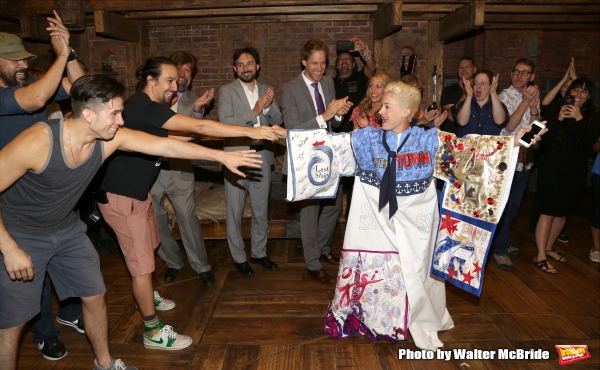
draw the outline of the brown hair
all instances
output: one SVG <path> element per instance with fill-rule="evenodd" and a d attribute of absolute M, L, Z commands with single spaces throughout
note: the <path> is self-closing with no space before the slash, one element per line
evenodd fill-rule
<path fill-rule="evenodd" d="M 314 38 L 307 41 L 303 46 L 301 50 L 301 58 L 306 61 L 309 59 L 313 52 L 318 51 L 324 51 L 326 59 L 329 53 L 329 47 L 323 41 L 319 39 Z"/>
<path fill-rule="evenodd" d="M 372 108 L 372 103 L 370 98 L 368 88 L 366 95 L 361 101 L 358 105 L 361 112 L 368 114 Z M 391 78 L 387 74 L 379 72 L 372 76 L 369 80 L 370 85 L 372 78 L 378 78 L 381 82 L 385 91 L 386 86 L 391 82 Z M 375 121 L 379 122 L 380 119 L 379 112 L 376 112 L 374 115 Z"/>
<path fill-rule="evenodd" d="M 185 64 L 191 64 L 192 68 L 192 75 L 193 77 L 196 73 L 197 69 L 197 58 L 193 55 L 187 52 L 183 51 L 179 51 L 172 53 L 168 58 L 174 61 L 177 67 L 181 66 Z"/>
<path fill-rule="evenodd" d="M 535 63 L 531 60 L 527 58 L 521 58 L 517 60 L 513 68 L 514 69 L 517 65 L 522 64 L 531 67 L 531 73 L 534 73 L 535 71 Z"/>

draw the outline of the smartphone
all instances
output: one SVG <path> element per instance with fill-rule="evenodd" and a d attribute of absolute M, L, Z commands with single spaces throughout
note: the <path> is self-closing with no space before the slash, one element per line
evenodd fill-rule
<path fill-rule="evenodd" d="M 354 43 L 353 41 L 345 40 L 340 40 L 342 41 L 337 41 L 337 52 L 346 51 L 354 50 Z"/>
<path fill-rule="evenodd" d="M 575 103 L 575 97 L 572 95 L 566 95 L 563 100 L 563 106 L 566 105 L 574 105 Z"/>
<path fill-rule="evenodd" d="M 538 134 L 546 127 L 538 121 L 534 121 L 531 126 L 531 130 L 523 135 L 519 140 L 519 143 L 524 146 L 528 148 L 530 147 L 532 139 L 533 139 L 535 134 L 536 135 Z"/>

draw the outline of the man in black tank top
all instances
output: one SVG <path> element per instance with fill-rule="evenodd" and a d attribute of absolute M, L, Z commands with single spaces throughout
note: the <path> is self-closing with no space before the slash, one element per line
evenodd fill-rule
<path fill-rule="evenodd" d="M 12 297 L 0 300 L 0 340 L 3 346 L 0 352 L 0 362 L 5 369 L 16 369 L 19 338 L 25 322 L 38 313 L 44 274 L 48 272 L 61 299 L 73 296 L 81 296 L 86 334 L 91 342 L 95 357 L 94 369 L 137 369 L 110 357 L 108 346 L 108 324 L 103 280 L 100 271 L 98 255 L 85 233 L 85 227 L 73 212 L 73 208 L 104 159 L 116 151 L 141 152 L 149 155 L 220 161 L 231 170 L 242 175 L 236 168 L 240 166 L 259 167 L 258 155 L 248 151 L 226 153 L 204 148 L 198 145 L 155 136 L 123 128 L 122 112 L 124 87 L 114 79 L 101 75 L 88 75 L 77 80 L 72 86 L 73 119 L 37 124 L 22 133 L 0 152 L 0 259 L 0 266 L 4 266 L 6 273 L 0 273 L 0 297 Z M 211 134 L 222 129 L 222 124 L 209 122 L 205 132 Z M 166 326 L 159 331 L 169 340 L 173 338 L 172 328 Z"/>

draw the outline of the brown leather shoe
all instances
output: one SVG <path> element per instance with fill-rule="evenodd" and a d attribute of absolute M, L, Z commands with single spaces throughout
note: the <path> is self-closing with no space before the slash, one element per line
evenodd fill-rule
<path fill-rule="evenodd" d="M 334 279 L 322 268 L 318 270 L 308 270 L 307 268 L 307 274 L 311 277 L 315 279 L 318 283 L 330 283 L 334 282 Z"/>
<path fill-rule="evenodd" d="M 324 253 L 326 254 L 321 254 L 320 258 L 323 259 L 325 259 L 329 264 L 334 265 L 339 265 L 340 259 L 334 256 L 333 254 L 329 253 Z"/>

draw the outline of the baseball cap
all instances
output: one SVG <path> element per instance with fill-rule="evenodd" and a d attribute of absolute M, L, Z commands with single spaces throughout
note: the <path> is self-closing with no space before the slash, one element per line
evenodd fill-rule
<path fill-rule="evenodd" d="M 31 57 L 36 57 L 35 55 L 26 51 L 19 37 L 10 33 L 0 32 L 0 57 L 10 60 L 20 60 L 25 59 Z"/>

